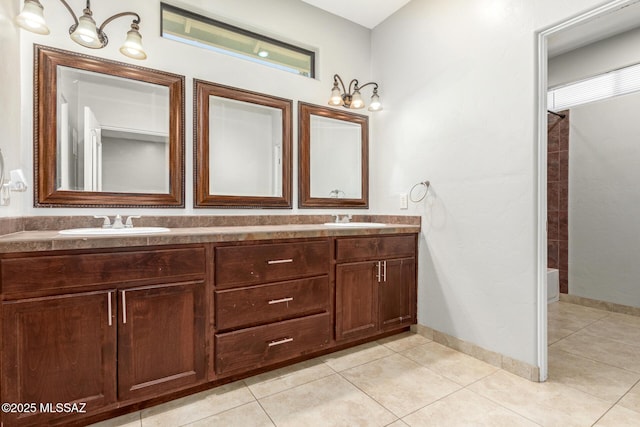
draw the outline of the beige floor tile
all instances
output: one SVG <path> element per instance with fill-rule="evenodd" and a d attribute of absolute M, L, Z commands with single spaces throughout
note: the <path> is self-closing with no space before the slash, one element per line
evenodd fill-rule
<path fill-rule="evenodd" d="M 579 330 L 598 320 L 609 316 L 609 312 L 601 310 L 563 302 L 559 302 L 548 305 L 548 323 L 556 327 L 574 331 Z"/>
<path fill-rule="evenodd" d="M 398 418 L 338 374 L 330 376 L 260 399 L 263 408 L 278 427 L 290 427 L 311 426 L 315 427 L 334 426 L 354 427 L 361 426 L 385 426 L 393 422 Z"/>
<path fill-rule="evenodd" d="M 399 354 L 394 355 L 346 370 L 341 373 L 344 377 L 400 418 L 461 388 L 461 386 L 447 379 Z"/>
<path fill-rule="evenodd" d="M 387 427 L 408 427 L 410 426 L 401 420 L 398 420 L 388 425 Z"/>
<path fill-rule="evenodd" d="M 549 427 L 583 427 L 592 425 L 597 420 L 608 410 L 612 404 L 575 389 L 560 384 L 548 382 L 542 383 L 534 383 L 503 371 L 499 371 L 469 386 L 469 389 L 539 424 Z"/>
<path fill-rule="evenodd" d="M 552 322 L 549 322 L 547 330 L 547 344 L 550 345 L 576 332 L 575 330 L 564 328 Z"/>
<path fill-rule="evenodd" d="M 482 426 L 493 427 L 537 427 L 537 424 L 469 390 L 464 389 L 450 395 L 407 416 L 402 420 L 412 427 L 478 427 Z"/>
<path fill-rule="evenodd" d="M 608 322 L 638 328 L 640 328 L 640 316 L 636 316 L 623 314 L 619 313 L 611 313 L 605 320 Z"/>
<path fill-rule="evenodd" d="M 581 330 L 566 338 L 552 344 L 550 348 L 561 350 L 614 366 L 635 372 L 640 374 L 640 345 L 634 345 L 627 342 L 623 342 L 592 334 L 585 330 Z"/>
<path fill-rule="evenodd" d="M 635 373 L 598 362 L 553 348 L 550 348 L 548 353 L 549 361 L 548 381 L 565 385 L 585 392 L 609 402 L 614 403 L 624 395 L 640 378 L 640 374 Z"/>
<path fill-rule="evenodd" d="M 640 383 L 638 383 L 620 400 L 619 405 L 624 407 L 635 411 L 640 413 Z"/>
<path fill-rule="evenodd" d="M 584 332 L 587 332 L 596 336 L 627 343 L 640 343 L 640 328 L 631 324 L 622 322 L 617 319 L 613 319 L 610 317 L 598 321 L 584 328 Z"/>
<path fill-rule="evenodd" d="M 221 413 L 184 426 L 185 427 L 228 427 L 232 426 L 245 427 L 271 427 L 275 426 L 258 402 L 252 402 L 247 404 L 237 407 Z"/>
<path fill-rule="evenodd" d="M 431 342 L 408 350 L 400 353 L 414 361 L 461 385 L 467 385 L 498 370 L 498 368 L 477 359 L 444 346 L 435 342 Z"/>
<path fill-rule="evenodd" d="M 317 359 L 314 359 L 272 371 L 245 379 L 245 383 L 257 399 L 300 385 L 331 375 L 335 373 L 328 365 Z"/>
<path fill-rule="evenodd" d="M 242 381 L 222 386 L 200 393 L 159 405 L 142 411 L 142 427 L 149 427 L 165 426 L 169 427 L 182 426 L 242 405 L 256 400 Z"/>
<path fill-rule="evenodd" d="M 640 426 L 640 413 L 627 409 L 618 405 L 616 405 L 599 420 L 593 427 L 635 427 Z"/>
<path fill-rule="evenodd" d="M 93 424 L 89 427 L 141 427 L 141 416 L 139 411 L 134 413 L 124 415 L 119 417 Z"/>
<path fill-rule="evenodd" d="M 406 332 L 401 334 L 388 337 L 377 341 L 378 343 L 383 345 L 396 352 L 401 352 L 409 349 L 426 343 L 431 342 L 431 340 L 412 332 Z"/>
<path fill-rule="evenodd" d="M 338 372 L 356 366 L 394 354 L 393 351 L 385 346 L 373 342 L 364 344 L 324 356 L 322 360 L 326 363 L 333 369 Z"/>

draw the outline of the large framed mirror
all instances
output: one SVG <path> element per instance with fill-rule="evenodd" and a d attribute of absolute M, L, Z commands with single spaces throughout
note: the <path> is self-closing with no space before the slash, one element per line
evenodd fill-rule
<path fill-rule="evenodd" d="M 291 208 L 292 132 L 292 101 L 280 98 L 199 80 L 194 80 L 194 88 L 196 103 L 195 114 L 195 196 L 194 203 L 197 207 Z"/>
<path fill-rule="evenodd" d="M 34 59 L 36 81 L 34 87 L 34 164 L 35 184 L 34 203 L 36 207 L 184 207 L 184 76 L 36 45 Z"/>
<path fill-rule="evenodd" d="M 298 106 L 299 120 L 299 207 L 304 208 L 330 208 L 337 207 L 368 208 L 368 116 L 355 114 L 330 108 L 299 102 Z"/>

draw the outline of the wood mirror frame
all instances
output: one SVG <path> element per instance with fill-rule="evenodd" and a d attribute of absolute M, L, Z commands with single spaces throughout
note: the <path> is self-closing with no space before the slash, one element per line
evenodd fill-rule
<path fill-rule="evenodd" d="M 336 207 L 353 208 L 368 208 L 368 138 L 369 134 L 368 125 L 368 116 L 348 112 L 321 106 L 300 102 L 298 106 L 299 122 L 299 208 L 332 208 Z M 361 190 L 359 198 L 312 197 L 311 193 L 311 115 L 352 123 L 361 126 Z M 332 165 L 327 165 L 329 171 Z"/>
<path fill-rule="evenodd" d="M 291 178 L 292 174 L 292 101 L 290 100 L 195 79 L 194 84 L 194 132 L 196 149 L 194 153 L 195 177 L 194 181 L 195 193 L 194 203 L 195 207 L 248 208 L 292 208 L 292 202 Z M 210 125 L 210 100 L 211 96 L 277 109 L 281 111 L 282 134 L 281 162 L 282 168 L 280 196 L 242 195 L 222 195 L 211 194 L 210 183 L 211 173 L 210 169 L 211 159 L 210 134 L 213 130 Z"/>
<path fill-rule="evenodd" d="M 43 46 L 34 45 L 34 176 L 34 207 L 184 207 L 184 76 Z M 57 66 L 73 68 L 167 87 L 169 94 L 169 161 L 168 165 L 169 193 L 148 193 L 60 190 L 56 188 L 57 158 L 58 154 L 57 145 Z"/>

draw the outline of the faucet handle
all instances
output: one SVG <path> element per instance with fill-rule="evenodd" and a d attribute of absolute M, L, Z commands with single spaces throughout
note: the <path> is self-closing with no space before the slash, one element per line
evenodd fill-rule
<path fill-rule="evenodd" d="M 141 218 L 141 216 L 139 215 L 130 215 L 132 216 L 128 216 L 125 223 L 125 228 L 133 228 L 133 224 L 132 220 Z"/>
<path fill-rule="evenodd" d="M 121 215 L 117 214 L 114 219 L 111 227 L 117 229 L 125 228 L 122 222 L 122 218 Z"/>
<path fill-rule="evenodd" d="M 102 228 L 110 228 L 111 226 L 110 220 L 108 216 L 100 215 L 95 215 L 94 218 L 99 219 L 104 219 L 103 223 Z"/>

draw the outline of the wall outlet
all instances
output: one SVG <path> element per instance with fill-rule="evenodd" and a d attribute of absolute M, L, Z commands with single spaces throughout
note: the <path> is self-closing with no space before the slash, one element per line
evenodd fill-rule
<path fill-rule="evenodd" d="M 408 195 L 405 193 L 401 193 L 400 196 L 400 209 L 408 209 Z"/>

